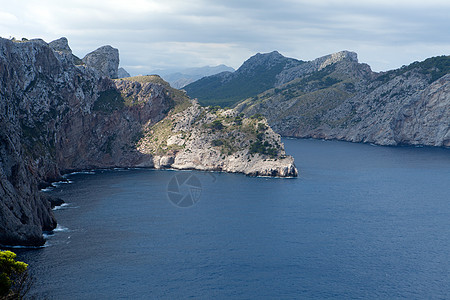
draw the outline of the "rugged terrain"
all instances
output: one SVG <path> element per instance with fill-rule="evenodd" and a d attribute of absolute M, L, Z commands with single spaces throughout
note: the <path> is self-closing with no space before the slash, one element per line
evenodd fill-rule
<path fill-rule="evenodd" d="M 118 74 L 118 50 L 109 46 L 101 47 L 81 60 L 72 54 L 65 38 L 48 44 L 40 39 L 20 42 L 0 39 L 0 198 L 0 244 L 15 245 L 43 245 L 42 230 L 51 230 L 57 226 L 48 197 L 38 190 L 40 184 L 59 178 L 63 172 L 90 168 L 129 167 L 155 167 L 192 168 L 206 170 L 221 170 L 246 173 L 250 175 L 293 176 L 297 174 L 292 158 L 285 155 L 280 139 L 266 124 L 264 119 L 247 119 L 237 115 L 235 111 L 210 111 L 191 101 L 183 92 L 173 89 L 158 76 L 149 76 L 113 80 Z M 246 162 L 244 167 L 235 161 L 239 159 Z M 182 143 L 180 135 L 186 135 Z"/>
<path fill-rule="evenodd" d="M 316 71 L 304 74 L 300 72 L 293 76 L 289 74 L 281 83 L 297 76 L 297 78 L 244 101 L 238 105 L 238 110 L 250 115 L 259 113 L 265 116 L 274 130 L 284 136 L 335 139 L 356 142 L 368 142 L 383 145 L 421 145 L 450 147 L 450 57 L 437 57 L 396 70 L 385 73 L 373 73 L 367 65 L 358 63 L 355 54 L 352 59 L 343 57 L 327 65 L 323 65 Z"/>
<path fill-rule="evenodd" d="M 223 107 L 229 106 L 230 107 L 241 100 L 253 96 L 266 90 L 274 87 L 277 81 L 277 75 L 284 70 L 292 68 L 302 64 L 304 62 L 285 57 L 276 51 L 266 54 L 258 54 L 247 60 L 236 72 L 224 72 L 214 75 L 205 77 L 182 88 L 193 98 L 197 98 L 202 105 L 219 105 Z"/>
<path fill-rule="evenodd" d="M 180 89 L 191 83 L 196 81 L 204 77 L 213 75 L 218 74 L 224 72 L 232 72 L 236 71 L 232 68 L 222 64 L 214 67 L 207 66 L 203 67 L 193 68 L 189 68 L 178 70 L 156 70 L 151 73 L 154 74 L 158 74 L 174 88 Z"/>
<path fill-rule="evenodd" d="M 422 62 L 416 62 L 396 70 L 378 73 L 372 71 L 369 66 L 358 62 L 357 53 L 342 51 L 310 61 L 304 61 L 287 58 L 276 52 L 255 55 L 249 59 L 234 73 L 224 73 L 204 78 L 185 87 L 190 97 L 197 97 L 200 103 L 226 106 L 235 105 L 237 110 L 248 116 L 260 114 L 266 117 L 271 127 L 282 136 L 319 138 L 345 140 L 355 142 L 368 142 L 383 145 L 421 145 L 450 147 L 450 56 L 445 56 L 430 58 Z"/>

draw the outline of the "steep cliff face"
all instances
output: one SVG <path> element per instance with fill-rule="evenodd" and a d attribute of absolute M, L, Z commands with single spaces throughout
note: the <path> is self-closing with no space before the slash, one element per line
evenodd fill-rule
<path fill-rule="evenodd" d="M 267 124 L 266 120 L 262 118 L 247 119 L 238 114 L 236 110 L 230 109 L 226 110 L 201 107 L 197 102 L 193 102 L 185 109 L 179 112 L 174 112 L 157 124 L 144 127 L 144 134 L 138 145 L 138 149 L 143 153 L 148 153 L 154 157 L 154 164 L 155 168 L 168 167 L 179 169 L 191 169 L 234 172 L 242 173 L 253 176 L 264 176 L 295 177 L 298 173 L 292 157 L 286 155 L 280 135 L 275 133 Z"/>
<path fill-rule="evenodd" d="M 38 194 L 37 187 L 37 173 L 33 166 L 33 157 L 27 153 L 28 149 L 22 142 L 24 133 L 21 129 L 35 121 L 25 117 L 26 111 L 36 111 L 43 112 L 40 108 L 44 105 L 39 97 L 32 101 L 24 101 L 24 91 L 30 91 L 36 83 L 36 78 L 43 74 L 50 77 L 56 74 L 61 67 L 61 65 L 45 42 L 38 40 L 20 44 L 0 39 L 0 114 L 1 118 L 0 123 L 0 206 L 0 242 L 6 244 L 17 244 L 34 245 L 43 243 L 42 230 L 51 230 L 57 225 L 50 208 L 49 202 Z M 36 116 L 38 119 L 43 116 Z"/>
<path fill-rule="evenodd" d="M 77 65 L 81 65 L 84 64 L 82 60 L 73 54 L 71 49 L 69 46 L 67 38 L 63 37 L 61 38 L 56 40 L 49 43 L 49 46 L 54 50 L 55 54 L 65 58 L 66 59 L 73 62 L 73 64 Z"/>
<path fill-rule="evenodd" d="M 100 74 L 102 76 L 108 77 L 114 79 L 118 79 L 119 54 L 119 50 L 108 45 L 101 47 L 90 53 L 85 56 L 82 60 L 87 66 L 96 69 Z"/>
<path fill-rule="evenodd" d="M 127 105 L 115 83 L 109 78 L 101 77 L 97 71 L 86 66 L 74 66 L 70 49 L 58 47 L 54 51 L 55 42 L 50 47 L 40 39 L 19 44 L 2 38 L 0 42 L 1 118 L 1 152 L 0 168 L 1 172 L 0 207 L 0 244 L 27 244 L 38 245 L 43 243 L 42 230 L 52 230 L 56 225 L 49 202 L 38 190 L 38 183 L 57 178 L 66 170 L 102 167 L 127 166 L 135 166 L 145 161 L 152 161 L 152 157 L 137 151 L 134 146 L 139 138 L 144 124 L 153 124 L 162 119 L 175 104 L 165 86 L 158 84 L 150 84 L 144 100 L 137 104 Z"/>
<path fill-rule="evenodd" d="M 167 148 L 171 143 L 162 139 L 156 143 L 146 130 L 183 116 L 185 111 L 194 105 L 183 92 L 173 89 L 158 76 L 148 76 L 123 80 L 113 80 L 88 65 L 76 65 L 66 39 L 49 44 L 41 40 L 18 42 L 0 39 L 0 184 L 0 244 L 17 245 L 41 245 L 45 242 L 42 236 L 42 230 L 52 230 L 56 225 L 48 197 L 38 190 L 38 183 L 59 178 L 64 171 L 94 168 L 123 167 L 161 167 L 170 166 L 184 168 L 181 164 L 174 164 L 177 152 Z M 262 156 L 255 159 L 254 175 L 263 173 L 262 168 L 273 176 L 289 176 L 297 173 L 292 161 L 284 161 L 291 168 L 290 172 L 269 171 L 283 167 L 284 163 L 275 163 L 271 166 L 256 163 L 266 158 Z M 226 154 L 207 167 L 215 170 L 230 155 Z M 144 151 L 165 143 L 158 153 Z M 210 140 L 210 138 L 197 134 L 194 138 Z M 169 157 L 165 163 L 161 155 Z M 278 153 L 284 153 L 281 145 Z M 172 135 L 165 136 L 168 140 Z"/>
<path fill-rule="evenodd" d="M 305 137 L 346 140 L 356 142 L 368 142 L 383 145 L 397 145 L 402 144 L 436 146 L 449 146 L 450 122 L 450 102 L 449 86 L 450 58 L 445 56 L 428 59 L 424 62 L 414 63 L 401 69 L 383 73 L 373 73 L 368 65 L 357 63 L 356 54 L 349 52 L 342 52 L 330 56 L 321 58 L 282 72 L 278 77 L 280 85 L 276 87 L 238 104 L 237 109 L 248 115 L 259 113 L 265 115 L 274 130 L 284 136 Z"/>

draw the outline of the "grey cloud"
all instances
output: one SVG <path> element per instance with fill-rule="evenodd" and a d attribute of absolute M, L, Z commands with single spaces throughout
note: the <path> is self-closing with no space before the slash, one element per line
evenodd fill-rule
<path fill-rule="evenodd" d="M 104 44 L 109 44 L 120 49 L 122 65 L 131 69 L 135 73 L 144 73 L 153 69 L 176 66 L 180 68 L 224 63 L 236 68 L 253 53 L 277 50 L 286 55 L 301 59 L 308 59 L 345 49 L 359 52 L 360 60 L 370 63 L 375 70 L 389 69 L 434 55 L 448 54 L 450 50 L 450 41 L 446 38 L 450 24 L 447 14 L 450 4 L 443 0 L 430 0 L 426 2 L 415 0 L 406 1 L 368 0 L 319 0 L 315 1 L 299 0 L 284 0 L 274 1 L 246 0 L 209 1 L 203 0 L 183 1 L 179 0 L 157 1 L 142 0 L 118 1 L 90 1 L 86 0 L 58 2 L 54 0 L 42 0 L 37 7 L 27 5 L 20 1 L 12 1 L 6 5 L 0 15 L 8 18 L 9 23 L 0 21 L 0 36 L 41 37 L 48 41 L 64 36 L 68 37 L 70 45 L 76 54 L 81 56 Z"/>

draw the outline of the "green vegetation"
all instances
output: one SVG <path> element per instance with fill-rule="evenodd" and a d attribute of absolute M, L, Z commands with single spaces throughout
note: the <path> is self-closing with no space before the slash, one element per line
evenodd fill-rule
<path fill-rule="evenodd" d="M 270 117 L 272 121 L 280 122 L 285 119 L 290 119 L 291 127 L 312 126 L 319 126 L 322 124 L 326 124 L 332 127 L 343 126 L 348 120 L 343 119 L 339 120 L 331 120 L 325 117 L 326 112 L 338 106 L 347 99 L 353 96 L 355 92 L 355 83 L 358 79 L 349 74 L 342 73 L 337 70 L 337 66 L 334 64 L 328 66 L 321 70 L 296 79 L 276 88 L 267 91 L 245 101 L 246 111 L 254 111 L 258 112 L 251 118 L 258 118 L 261 113 Z M 285 103 L 289 110 L 283 109 L 281 103 Z M 260 148 L 263 145 L 255 144 L 254 147 Z"/>
<path fill-rule="evenodd" d="M 205 140 L 204 146 L 208 147 L 220 152 L 222 157 L 230 156 L 239 151 L 243 151 L 247 150 L 252 154 L 258 153 L 273 158 L 277 158 L 280 145 L 269 136 L 265 135 L 269 128 L 263 116 L 258 115 L 253 118 L 244 118 L 244 114 L 237 115 L 232 111 L 221 109 L 217 107 L 199 107 L 193 110 L 197 114 L 189 116 L 190 112 L 182 112 L 176 115 L 171 114 L 161 121 L 144 129 L 143 137 L 137 144 L 137 149 L 143 153 L 158 155 L 167 155 L 180 150 L 188 152 L 193 150 L 188 148 L 192 141 L 191 138 L 199 138 Z M 185 128 L 188 126 L 187 130 L 194 133 L 194 135 L 183 130 L 176 128 Z"/>
<path fill-rule="evenodd" d="M 0 300 L 15 299 L 22 299 L 29 291 L 31 287 L 31 281 L 30 277 L 28 273 L 28 265 L 25 263 L 20 261 L 16 261 L 16 254 L 10 251 L 0 251 Z"/>
<path fill-rule="evenodd" d="M 445 75 L 450 73 L 450 56 L 439 56 L 435 57 L 429 58 L 421 62 L 415 62 L 407 66 L 403 66 L 402 68 L 386 72 L 376 78 L 377 81 L 386 82 L 395 77 L 403 74 L 414 69 L 417 69 L 419 73 L 429 76 L 429 83 L 433 82 Z"/>
<path fill-rule="evenodd" d="M 220 139 L 216 139 L 212 141 L 212 145 L 216 147 L 221 146 L 224 144 L 224 141 Z"/>
<path fill-rule="evenodd" d="M 222 130 L 224 127 L 221 121 L 220 120 L 216 120 L 212 122 L 210 127 L 215 131 L 217 130 L 218 131 Z"/>
<path fill-rule="evenodd" d="M 51 109 L 50 112 L 44 113 L 42 115 L 42 121 L 37 121 L 33 123 L 28 125 L 24 119 L 20 119 L 21 129 L 21 135 L 24 151 L 31 157 L 35 159 L 44 156 L 48 154 L 54 156 L 56 152 L 54 141 L 48 127 L 48 122 L 50 119 L 50 115 L 57 110 Z"/>
<path fill-rule="evenodd" d="M 260 153 L 258 154 L 268 155 L 272 158 L 274 158 L 278 156 L 278 150 L 274 147 L 267 141 L 263 142 L 260 136 L 259 135 L 257 141 L 256 141 L 250 144 L 249 154 L 250 153 L 251 154 Z"/>
<path fill-rule="evenodd" d="M 258 131 L 265 132 L 268 128 L 264 123 L 258 123 Z"/>
<path fill-rule="evenodd" d="M 218 105 L 221 107 L 233 107 L 237 102 L 256 95 L 274 87 L 276 81 L 276 77 L 284 68 L 289 61 L 287 58 L 279 61 L 270 66 L 258 65 L 251 69 L 251 73 L 238 70 L 234 73 L 230 73 L 227 75 L 222 74 L 203 78 L 184 87 L 188 94 L 193 98 L 198 98 L 199 103 L 205 106 L 212 105 Z"/>
<path fill-rule="evenodd" d="M 216 139 L 212 141 L 212 145 L 215 147 L 220 147 L 221 153 L 225 155 L 231 155 L 237 151 L 238 151 L 238 148 L 234 146 L 235 138 L 233 137 L 227 137 L 229 138 Z"/>
<path fill-rule="evenodd" d="M 159 76 L 157 75 L 147 75 L 143 76 L 137 76 L 124 78 L 116 79 L 114 80 L 121 81 L 131 81 L 138 82 L 142 84 L 147 83 L 151 83 L 158 84 L 162 85 L 166 87 L 170 87 L 170 85 Z"/>
<path fill-rule="evenodd" d="M 264 116 L 262 114 L 258 113 L 255 114 L 250 117 L 251 119 L 262 120 L 264 119 Z"/>
<path fill-rule="evenodd" d="M 172 129 L 174 125 L 172 118 L 166 118 L 155 124 L 143 130 L 143 136 L 136 144 L 139 149 L 144 153 L 154 154 L 159 155 L 167 153 L 169 149 L 167 145 L 167 139 L 173 135 Z"/>

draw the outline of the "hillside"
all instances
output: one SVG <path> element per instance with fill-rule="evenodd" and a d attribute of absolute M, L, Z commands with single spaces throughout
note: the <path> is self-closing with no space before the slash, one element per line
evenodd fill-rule
<path fill-rule="evenodd" d="M 0 38 L 0 163 L 0 245 L 42 245 L 45 241 L 42 232 L 53 230 L 57 224 L 51 209 L 51 199 L 44 193 L 38 189 L 50 181 L 60 179 L 62 174 L 69 171 L 95 168 L 136 167 L 218 170 L 256 175 L 277 176 L 296 176 L 297 172 L 292 157 L 286 155 L 279 135 L 272 131 L 264 119 L 248 119 L 238 115 L 236 111 L 207 110 L 188 98 L 183 91 L 176 90 L 158 76 L 141 76 L 113 80 L 118 71 L 118 51 L 110 46 L 98 48 L 82 63 L 75 59 L 65 39 L 49 45 L 41 39 L 19 42 Z"/>
<path fill-rule="evenodd" d="M 239 101 L 255 95 L 273 87 L 277 81 L 277 77 L 282 71 L 302 64 L 303 62 L 293 59 L 284 57 L 279 53 L 275 51 L 267 54 L 257 54 L 249 59 L 235 72 L 223 72 L 216 75 L 205 77 L 184 87 L 184 89 L 191 98 L 197 98 L 200 104 L 205 105 L 218 105 L 222 107 L 230 107 Z"/>
<path fill-rule="evenodd" d="M 283 57 L 277 52 L 256 55 L 250 58 L 235 73 L 224 73 L 204 78 L 185 87 L 188 94 L 192 97 L 196 97 L 202 105 L 234 106 L 248 117 L 258 113 L 265 116 L 274 130 L 284 136 L 335 139 L 357 142 L 367 142 L 385 145 L 411 145 L 450 146 L 450 110 L 448 86 L 450 69 L 449 56 L 432 57 L 422 62 L 416 62 L 396 70 L 378 73 L 371 71 L 370 66 L 358 62 L 357 53 L 342 51 L 307 62 Z"/>
<path fill-rule="evenodd" d="M 422 62 L 417 62 L 399 69 L 381 73 L 372 72 L 367 65 L 358 63 L 357 60 L 336 60 L 317 71 L 307 74 L 292 70 L 284 84 L 259 94 L 238 104 L 237 109 L 247 115 L 260 114 L 265 115 L 274 130 L 284 136 L 321 138 L 374 143 L 384 145 L 396 145 L 407 144 L 411 145 L 450 146 L 450 56 L 442 56 L 428 59 Z"/>

